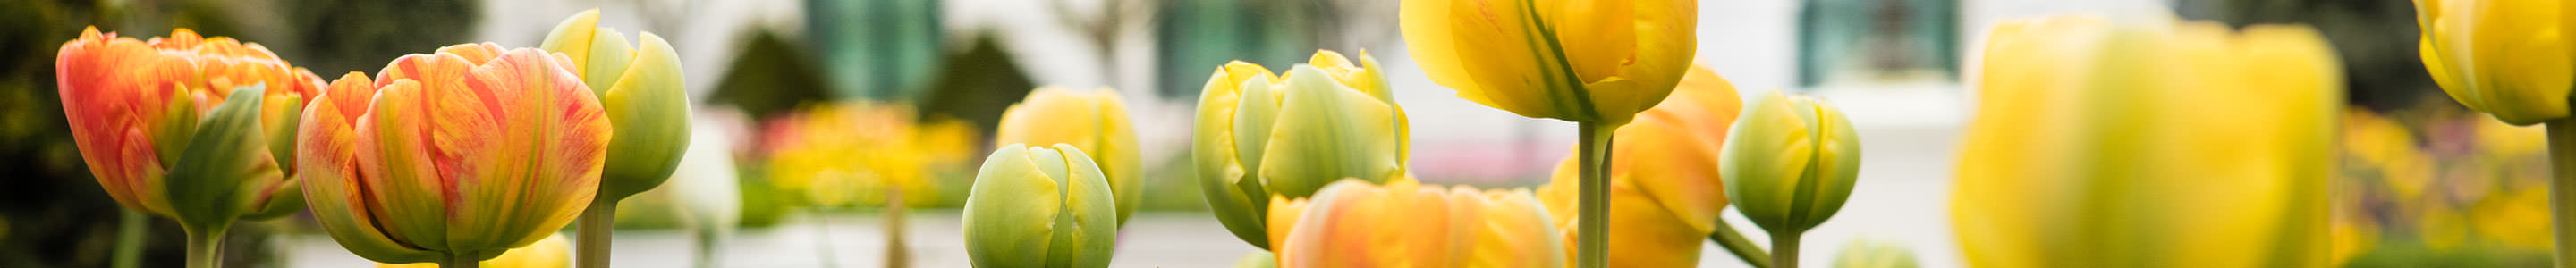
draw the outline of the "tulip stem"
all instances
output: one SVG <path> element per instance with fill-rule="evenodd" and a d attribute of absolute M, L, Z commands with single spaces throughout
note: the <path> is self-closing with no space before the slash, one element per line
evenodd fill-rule
<path fill-rule="evenodd" d="M 481 262 L 475 257 L 476 253 L 470 252 L 458 252 L 449 255 L 444 261 L 440 262 L 439 267 L 446 268 L 477 268 Z"/>
<path fill-rule="evenodd" d="M 1606 237 L 1608 222 L 1609 185 L 1605 176 L 1608 172 L 1608 150 L 1612 143 L 1611 136 L 1618 125 L 1593 122 L 1579 122 L 1578 188 L 1577 249 L 1577 267 L 1590 268 L 1606 267 L 1607 249 Z"/>
<path fill-rule="evenodd" d="M 210 268 L 219 267 L 221 241 L 224 236 L 225 226 L 197 226 L 183 223 L 188 236 L 187 240 L 186 267 L 193 268 Z"/>
<path fill-rule="evenodd" d="M 578 219 L 579 225 L 577 229 L 577 247 L 576 265 L 583 268 L 601 268 L 610 267 L 609 254 L 611 250 L 611 235 L 613 231 L 613 221 L 618 200 L 607 198 L 594 199 L 592 204 L 579 215 Z"/>
<path fill-rule="evenodd" d="M 1797 268 L 1800 234 L 1795 232 L 1785 233 L 1776 233 L 1771 236 L 1772 243 L 1771 260 L 1772 265 L 1768 268 Z"/>
<path fill-rule="evenodd" d="M 2576 264 L 2576 119 L 2561 119 L 2546 123 L 2548 144 L 2551 160 L 2553 175 L 2550 185 L 2550 203 L 2555 246 L 2554 257 L 2557 267 L 2569 267 Z"/>
<path fill-rule="evenodd" d="M 1708 238 L 1730 252 L 1749 265 L 1756 268 L 1771 268 L 1772 262 L 1770 258 L 1770 253 L 1754 244 L 1723 219 L 1717 219 L 1715 223 L 1716 230 Z"/>
<path fill-rule="evenodd" d="M 135 268 L 140 267 L 140 256 L 143 250 L 144 237 L 149 226 L 147 216 L 135 211 L 126 209 L 120 209 L 120 227 L 116 245 L 112 254 L 112 268 Z"/>

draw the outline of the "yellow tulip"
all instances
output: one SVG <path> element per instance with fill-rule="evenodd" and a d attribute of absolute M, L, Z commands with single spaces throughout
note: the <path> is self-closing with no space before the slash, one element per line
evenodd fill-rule
<path fill-rule="evenodd" d="M 1266 200 L 1275 194 L 1295 198 L 1308 197 L 1327 183 L 1342 178 L 1388 178 L 1402 173 L 1407 155 L 1407 119 L 1392 97 L 1376 61 L 1363 52 L 1356 64 L 1335 51 L 1318 51 L 1307 64 L 1296 65 L 1287 74 L 1274 74 L 1261 66 L 1236 60 L 1214 71 L 1200 98 L 1195 127 L 1192 156 L 1202 191 L 1221 223 L 1241 239 L 1258 247 L 1269 248 L 1261 214 L 1268 210 Z"/>
<path fill-rule="evenodd" d="M 1278 267 L 1562 267 L 1566 265 L 1565 244 L 1549 221 L 1549 213 L 1528 190 L 1481 190 L 1463 185 L 1447 188 L 1425 186 L 1410 178 L 1396 177 L 1383 186 L 1356 180 L 1342 180 L 1329 185 L 1310 199 L 1292 200 L 1277 195 L 1272 200 L 1270 218 Z"/>
<path fill-rule="evenodd" d="M 1012 144 L 1069 144 L 1090 154 L 1108 176 L 1109 186 L 1117 200 L 1117 214 L 1121 224 L 1136 209 L 1143 192 L 1139 172 L 1143 171 L 1136 147 L 1138 143 L 1123 103 L 1114 91 L 1106 90 L 1078 91 L 1049 87 L 1044 87 L 1031 92 L 1024 101 L 1010 106 L 1001 117 L 995 140 L 995 145 Z"/>
<path fill-rule="evenodd" d="M 2571 76 L 2576 76 L 2576 5 L 2559 0 L 2416 0 L 2417 16 L 2422 35 L 2419 41 L 2419 53 L 2427 69 L 2441 88 L 2455 100 L 2472 109 L 2492 114 L 2497 119 L 2516 125 L 2526 125 L 2568 118 Z"/>
<path fill-rule="evenodd" d="M 1402 0 L 1399 21 L 1409 51 L 1435 83 L 1454 89 L 1461 98 L 1526 117 L 1621 124 L 1664 99 L 1688 69 L 1695 50 L 1696 0 L 1660 0 L 1544 1 L 1532 0 Z"/>
<path fill-rule="evenodd" d="M 2223 25 L 2203 22 L 2124 25 L 2088 16 L 2002 22 L 1989 38 L 1978 76 L 1970 77 L 1980 93 L 1976 114 L 1968 126 L 1953 187 L 1951 219 L 1970 267 L 2313 267 L 2327 264 L 2327 179 L 2335 172 L 2335 127 L 2343 99 L 2339 63 L 2319 33 L 2305 26 L 2255 25 L 2236 32 Z"/>
<path fill-rule="evenodd" d="M 1106 267 L 1114 249 L 1117 229 L 1114 200 L 1102 170 L 1081 149 L 1065 144 L 1034 148 L 1019 144 L 1009 144 L 995 151 L 984 163 L 964 207 L 962 222 L 966 249 L 974 265 L 981 267 Z"/>
<path fill-rule="evenodd" d="M 1704 238 L 1716 230 L 1719 212 L 1728 204 L 1719 170 L 1718 152 L 1741 104 L 1732 85 L 1707 68 L 1694 68 L 1671 97 L 1653 108 L 1639 114 L 1634 122 L 1619 129 L 1611 153 L 1610 195 L 1610 229 L 1608 243 L 1622 247 L 1609 253 L 1610 267 L 1688 267 L 1697 265 Z M 1536 191 L 1538 196 L 1553 214 L 1553 221 L 1568 241 L 1575 237 L 1577 204 L 1576 159 L 1569 157 L 1558 165 L 1552 181 Z"/>
<path fill-rule="evenodd" d="M 481 261 L 479 267 L 488 268 L 555 268 L 570 267 L 571 259 L 571 245 L 563 234 L 554 234 L 527 246 L 510 249 L 494 258 Z M 423 262 L 402 264 L 378 263 L 377 268 L 434 268 L 441 267 L 436 263 Z"/>
<path fill-rule="evenodd" d="M 593 200 L 612 131 L 598 99 L 569 70 L 571 62 L 559 54 L 531 48 L 505 49 L 492 43 L 445 46 L 433 54 L 412 54 L 396 59 L 372 80 L 353 72 L 337 80 L 307 109 L 298 138 L 298 164 L 315 218 L 338 243 L 363 258 L 388 263 L 429 262 L 458 263 L 488 259 L 508 249 L 528 245 L 565 226 Z"/>

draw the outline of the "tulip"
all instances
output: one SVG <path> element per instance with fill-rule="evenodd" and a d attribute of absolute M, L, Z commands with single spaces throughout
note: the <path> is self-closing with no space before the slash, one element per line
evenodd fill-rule
<path fill-rule="evenodd" d="M 396 59 L 372 80 L 355 72 L 336 80 L 307 110 L 298 138 L 298 163 L 307 181 L 303 186 L 318 223 L 345 248 L 362 257 L 383 263 L 441 262 L 443 267 L 471 267 L 508 249 L 529 245 L 567 224 L 594 199 L 611 134 L 609 122 L 594 94 L 572 73 L 567 57 L 532 48 L 508 49 L 489 43 L 444 46 L 432 54 L 411 54 Z"/>
<path fill-rule="evenodd" d="M 2002 22 L 1989 38 L 1978 75 L 1970 77 L 1979 92 L 1978 108 L 1967 127 L 1952 194 L 1951 220 L 1968 265 L 1976 267 L 2320 267 L 2328 262 L 2327 189 L 2336 167 L 2336 127 L 2344 99 L 2340 66 L 2323 37 L 2305 26 L 2257 25 L 2237 31 L 2213 22 L 2122 24 L 2086 16 Z"/>
<path fill-rule="evenodd" d="M 1628 247 L 1610 253 L 1610 267 L 1687 267 L 1697 265 L 1703 238 L 1722 229 L 1718 214 L 1728 203 L 1719 174 L 1718 154 L 1729 124 L 1733 122 L 1741 104 L 1731 84 L 1705 68 L 1694 68 L 1674 94 L 1656 107 L 1640 113 L 1632 123 L 1622 127 L 1615 134 L 1618 141 L 1610 150 L 1610 222 L 1609 243 Z M 1551 182 L 1537 190 L 1537 195 L 1551 211 L 1560 212 L 1551 220 L 1562 230 L 1575 230 L 1577 173 L 1576 159 L 1569 158 L 1559 164 Z M 1752 249 L 1750 244 L 1730 245 Z M 1722 232 L 1734 232 L 1730 226 Z M 1566 232 L 1567 239 L 1576 234 Z"/>
<path fill-rule="evenodd" d="M 96 179 L 112 198 L 131 211 L 177 219 L 190 234 L 189 267 L 212 267 L 224 231 L 236 220 L 258 220 L 288 215 L 303 209 L 290 143 L 304 99 L 322 86 L 320 78 L 305 69 L 293 67 L 259 44 L 241 42 L 225 37 L 202 37 L 187 29 L 177 29 L 168 37 L 139 41 L 112 33 L 100 34 L 93 26 L 61 47 L 56 68 L 61 100 L 77 146 Z"/>
<path fill-rule="evenodd" d="M 1202 191 L 1221 222 L 1239 238 L 1255 246 L 1269 249 L 1262 213 L 1269 210 L 1264 202 L 1274 194 L 1295 198 L 1306 198 L 1330 181 L 1342 178 L 1388 178 L 1402 173 L 1407 155 L 1407 122 L 1375 60 L 1362 52 L 1357 65 L 1339 53 L 1319 50 L 1307 64 L 1296 65 L 1286 74 L 1274 74 L 1259 65 L 1236 60 L 1214 71 L 1200 98 L 1192 152 Z"/>
<path fill-rule="evenodd" d="M 1274 195 L 1271 208 L 1273 250 L 1281 267 L 1565 267 L 1564 245 L 1557 230 L 1549 223 L 1549 213 L 1528 190 L 1481 190 L 1463 185 L 1445 189 L 1436 186 L 1426 187 L 1411 178 L 1397 177 L 1380 186 L 1357 180 L 1344 180 L 1333 183 L 1309 199 L 1292 200 Z"/>
<path fill-rule="evenodd" d="M 2419 54 L 2432 77 L 2449 96 L 2471 109 L 2492 114 L 2496 119 L 2516 125 L 2526 125 L 2568 118 L 2571 77 L 2576 77 L 2576 35 L 2576 5 L 2546 0 L 2416 0 L 2417 16 L 2422 35 L 2419 41 Z"/>
<path fill-rule="evenodd" d="M 964 208 L 962 223 L 967 252 L 975 267 L 1106 267 L 1112 253 L 1117 231 L 1114 199 L 1104 174 L 1091 157 L 1072 145 L 1058 144 L 1051 147 L 1032 148 L 1021 144 L 1009 144 L 995 151 L 979 170 Z"/>
<path fill-rule="evenodd" d="M 1525 117 L 1558 119 L 1577 123 L 1578 207 L 1588 208 L 1577 214 L 1577 267 L 1596 268 L 1606 266 L 1609 187 L 1601 161 L 1616 129 L 1667 97 L 1689 68 L 1695 46 L 1696 0 L 1661 0 L 1537 1 L 1527 0 L 1403 0 L 1399 8 L 1399 24 L 1412 56 L 1434 82 L 1456 91 L 1458 97 Z"/>
<path fill-rule="evenodd" d="M 1099 163 L 1116 198 L 1118 220 L 1123 223 L 1136 208 L 1143 191 L 1138 174 L 1142 169 L 1136 146 L 1138 142 L 1123 104 L 1116 92 L 1108 90 L 1076 91 L 1046 86 L 1031 92 L 1024 101 L 1009 106 L 1001 117 L 994 144 L 1053 144 L 1062 143 L 1072 145 L 1095 157 L 1094 162 Z"/>
<path fill-rule="evenodd" d="M 1843 249 L 1836 255 L 1834 265 L 1838 268 L 1915 268 L 1920 266 L 1913 253 L 1903 245 L 1887 241 L 1863 240 L 1857 240 L 1845 244 Z"/>
<path fill-rule="evenodd" d="M 1617 0 L 1562 2 L 1519 0 L 1406 0 L 1401 2 L 1399 22 L 1411 53 L 1434 82 L 1455 90 L 1460 98 L 1527 117 L 1621 125 L 1637 113 L 1659 104 L 1684 76 L 1693 57 L 1697 8 L 1694 0 Z"/>
<path fill-rule="evenodd" d="M 552 234 L 533 244 L 508 250 L 497 257 L 479 262 L 482 267 L 499 268 L 561 268 L 570 266 L 571 245 L 562 234 Z M 418 263 L 400 264 L 378 263 L 377 268 L 439 268 L 437 263 Z"/>
<path fill-rule="evenodd" d="M 1726 195 L 1744 216 L 1771 234 L 1773 267 L 1795 268 L 1799 235 L 1831 218 L 1844 204 L 1856 182 L 1860 144 L 1851 124 L 1838 108 L 1825 101 L 1806 96 L 1789 96 L 1774 90 L 1744 108 L 1742 118 L 1735 122 L 1727 136 L 1720 157 L 1720 176 L 1724 178 Z"/>
<path fill-rule="evenodd" d="M 641 45 L 629 45 L 623 35 L 613 29 L 598 27 L 599 13 L 596 8 L 566 18 L 546 36 L 539 48 L 568 56 L 571 60 L 570 71 L 593 89 L 618 137 L 608 146 L 609 154 L 603 168 L 597 197 L 581 217 L 581 225 L 577 233 L 581 248 L 578 259 L 581 267 L 607 267 L 615 208 L 621 199 L 658 187 L 672 175 L 690 141 L 690 103 L 684 87 L 681 67 L 677 54 L 665 40 L 650 32 L 640 32 Z"/>

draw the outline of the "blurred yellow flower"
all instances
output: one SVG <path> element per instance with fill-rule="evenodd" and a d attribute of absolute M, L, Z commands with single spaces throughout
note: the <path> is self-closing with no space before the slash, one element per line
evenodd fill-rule
<path fill-rule="evenodd" d="M 1856 239 L 1846 243 L 1842 249 L 1835 255 L 1833 267 L 1840 268 L 1912 268 L 1921 267 L 1914 253 L 1903 244 L 1892 241 L 1886 241 L 1867 239 Z"/>
<path fill-rule="evenodd" d="M 1619 125 L 1663 100 L 1689 68 L 1695 50 L 1697 1 L 1676 0 L 1533 1 L 1529 0 L 1402 0 L 1399 9 L 1400 28 L 1412 56 L 1433 81 L 1456 91 L 1458 97 L 1527 117 Z"/>
<path fill-rule="evenodd" d="M 908 105 L 865 102 L 845 102 L 810 106 L 797 113 L 776 119 L 765 128 L 761 147 L 767 150 L 769 180 L 781 190 L 802 193 L 809 204 L 828 207 L 883 204 L 890 194 L 899 194 L 906 205 L 925 205 L 938 200 L 937 183 L 931 178 L 943 169 L 963 164 L 962 152 L 974 150 L 972 128 L 951 120 L 933 120 L 929 123 L 915 123 L 917 117 Z"/>
<path fill-rule="evenodd" d="M 1610 223 L 1608 243 L 1621 246 L 1619 250 L 1609 252 L 1610 267 L 1689 267 L 1697 264 L 1705 237 L 1715 231 L 1719 213 L 1728 204 L 1719 170 L 1718 154 L 1729 126 L 1741 110 L 1739 97 L 1730 83 L 1707 68 L 1693 68 L 1670 98 L 1653 108 L 1638 114 L 1635 120 L 1615 133 L 1617 142 L 1610 150 Z M 1575 237 L 1577 204 L 1576 160 L 1570 156 L 1557 166 L 1552 181 L 1535 192 L 1553 214 L 1553 221 L 1569 242 Z M 1568 259 L 1576 252 L 1568 251 Z"/>
<path fill-rule="evenodd" d="M 2553 248 L 2548 187 L 2522 187 L 2491 194 L 2470 207 L 2468 213 L 2478 234 L 2516 248 L 2536 250 L 2548 250 Z"/>
<path fill-rule="evenodd" d="M 2427 70 L 2444 91 L 2453 99 L 2472 109 L 2492 114 L 2497 119 L 2516 125 L 2526 125 L 2567 118 L 2572 76 L 2576 76 L 2576 39 L 2576 5 L 2560 0 L 2416 0 L 2417 20 L 2422 33 L 2418 50 Z"/>
<path fill-rule="evenodd" d="M 571 261 L 571 247 L 566 236 L 559 233 L 549 236 L 530 245 L 511 249 L 491 259 L 481 261 L 478 267 L 487 268 L 555 268 L 570 267 Z M 425 262 L 400 264 L 378 263 L 377 268 L 435 268 L 440 267 L 438 263 Z"/>
<path fill-rule="evenodd" d="M 2159 266 L 2182 267 L 2315 267 L 2327 260 L 2327 194 L 2334 171 L 2336 123 L 2343 99 L 2339 63 L 2318 32 L 2303 26 L 2256 25 L 2237 32 L 2224 25 L 2203 22 L 2124 25 L 2092 17 L 2055 17 L 2002 22 L 1988 39 L 1980 74 L 1971 78 L 1981 96 L 1964 141 L 1952 199 L 1952 219 L 1968 265 L 1979 267 Z"/>
<path fill-rule="evenodd" d="M 1408 177 L 1396 177 L 1381 186 L 1357 180 L 1339 180 L 1309 199 L 1293 200 L 1273 195 L 1270 216 L 1273 247 L 1280 267 L 1560 267 L 1566 266 L 1565 244 L 1549 220 L 1549 212 L 1526 190 L 1480 190 L 1462 185 L 1446 189 L 1424 185 Z"/>
<path fill-rule="evenodd" d="M 1026 99 L 1007 108 L 1001 117 L 994 144 L 999 145 L 1015 144 L 1048 145 L 1062 143 L 1071 145 L 1091 155 L 1108 177 L 1109 187 L 1118 201 L 1116 214 L 1122 223 L 1136 208 L 1142 196 L 1141 162 L 1137 150 L 1138 143 L 1124 104 L 1115 92 L 1107 89 L 1080 91 L 1051 87 L 1043 87 L 1030 92 Z"/>
<path fill-rule="evenodd" d="M 1334 51 L 1317 51 L 1307 64 L 1296 65 L 1286 74 L 1274 74 L 1262 66 L 1237 60 L 1214 71 L 1199 100 L 1192 150 L 1195 171 L 1207 201 L 1222 224 L 1237 237 L 1257 247 L 1270 248 L 1261 214 L 1268 210 L 1266 201 L 1274 195 L 1303 199 L 1334 180 L 1352 177 L 1376 182 L 1403 173 L 1409 142 L 1406 117 L 1391 95 L 1377 61 L 1363 52 L 1356 63 Z"/>

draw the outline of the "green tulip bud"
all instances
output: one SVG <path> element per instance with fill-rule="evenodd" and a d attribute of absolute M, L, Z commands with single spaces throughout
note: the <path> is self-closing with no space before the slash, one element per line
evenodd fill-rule
<path fill-rule="evenodd" d="M 990 155 L 979 170 L 963 211 L 963 234 L 970 259 L 976 267 L 1106 267 L 1113 250 L 1117 228 L 1114 199 L 1104 174 L 1091 157 L 1071 145 L 1057 144 L 1049 148 L 1031 148 L 1019 143 L 1003 146 Z"/>
<path fill-rule="evenodd" d="M 1840 111 L 1824 101 L 1805 96 L 1789 96 L 1773 91 L 1746 107 L 1730 131 L 1720 155 L 1720 171 L 1728 197 L 1746 217 L 1774 235 L 1801 233 L 1831 218 L 1845 203 L 1856 181 L 1860 144 L 1851 124 Z"/>
<path fill-rule="evenodd" d="M 602 172 L 598 199 L 613 201 L 660 186 L 674 172 L 690 140 L 690 102 L 684 88 L 681 65 L 674 49 L 662 38 L 649 32 L 640 33 L 640 44 L 630 45 L 625 37 L 613 29 L 598 27 L 599 13 L 594 9 L 576 15 L 560 23 L 542 42 L 541 49 L 562 54 L 571 60 L 572 70 L 597 96 L 608 117 L 614 134 Z"/>
<path fill-rule="evenodd" d="M 1402 174 L 1407 144 L 1406 118 L 1391 97 L 1377 62 L 1363 53 L 1356 63 L 1332 51 L 1318 51 L 1307 64 L 1296 65 L 1287 74 L 1275 74 L 1259 65 L 1237 61 L 1218 68 L 1206 84 L 1199 105 L 1192 156 L 1204 195 L 1220 221 L 1234 234 L 1255 247 L 1269 248 L 1263 216 L 1273 194 L 1294 198 L 1308 197 L 1328 183 L 1348 177 L 1379 183 Z"/>

